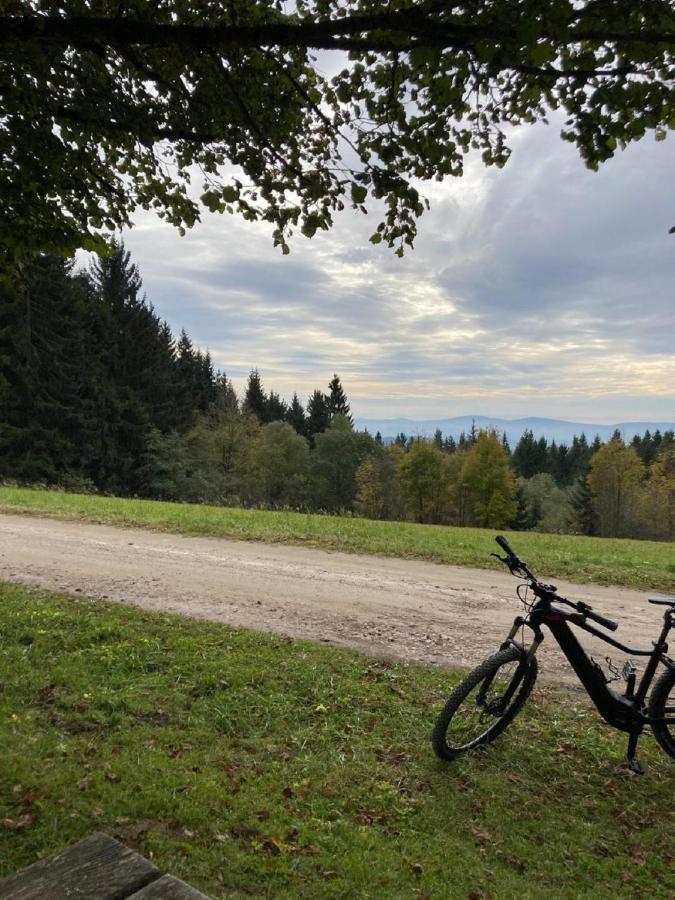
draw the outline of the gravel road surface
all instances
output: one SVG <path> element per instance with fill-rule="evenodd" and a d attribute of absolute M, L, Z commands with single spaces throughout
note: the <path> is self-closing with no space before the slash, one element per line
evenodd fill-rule
<path fill-rule="evenodd" d="M 523 609 L 515 595 L 517 581 L 506 573 L 417 561 L 353 555 L 283 545 L 186 536 L 22 516 L 0 515 L 0 579 L 129 604 L 355 648 L 369 654 L 452 667 L 472 667 L 498 648 L 513 619 Z M 598 611 L 622 623 L 616 637 L 633 646 L 649 647 L 657 635 L 662 613 L 646 603 L 647 594 L 623 588 L 571 584 L 557 580 L 560 594 L 590 602 Z M 574 685 L 575 677 L 549 634 L 540 651 L 541 680 Z M 590 637 L 586 643 L 601 662 L 612 648 Z M 612 652 L 615 662 L 624 659 L 620 651 Z"/>

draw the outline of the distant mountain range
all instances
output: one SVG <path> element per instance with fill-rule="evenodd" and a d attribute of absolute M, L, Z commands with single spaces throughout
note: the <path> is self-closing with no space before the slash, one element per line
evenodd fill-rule
<path fill-rule="evenodd" d="M 584 433 L 590 444 L 597 433 L 603 441 L 608 440 L 617 428 L 628 443 L 637 434 L 641 435 L 647 430 L 653 433 L 657 429 L 661 431 L 675 430 L 675 422 L 625 422 L 606 425 L 540 418 L 507 419 L 483 416 L 462 416 L 453 418 L 422 420 L 415 420 L 407 418 L 381 419 L 355 418 L 355 426 L 361 430 L 366 429 L 373 435 L 379 431 L 385 440 L 394 438 L 402 432 L 409 436 L 431 437 L 439 428 L 445 437 L 451 436 L 457 439 L 462 432 L 469 433 L 473 422 L 477 428 L 496 428 L 501 434 L 505 434 L 512 447 L 517 442 L 525 430 L 531 430 L 536 438 L 544 437 L 549 441 L 569 444 L 574 436 Z"/>

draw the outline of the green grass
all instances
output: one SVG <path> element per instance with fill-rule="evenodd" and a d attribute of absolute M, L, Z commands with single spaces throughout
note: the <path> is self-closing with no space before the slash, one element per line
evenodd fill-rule
<path fill-rule="evenodd" d="M 536 691 L 515 724 L 487 751 L 448 765 L 434 759 L 427 738 L 438 709 L 459 676 L 437 670 L 372 660 L 352 652 L 201 622 L 0 584 L 0 755 L 0 873 L 6 874 L 54 852 L 94 830 L 105 830 L 215 898 L 469 898 L 673 897 L 672 807 L 675 767 L 648 736 L 640 754 L 649 771 L 644 778 L 629 777 L 618 769 L 626 738 L 603 726 L 588 707 L 550 690 Z"/>
<path fill-rule="evenodd" d="M 117 525 L 137 526 L 178 533 L 295 544 L 347 552 L 429 560 L 441 563 L 504 569 L 490 554 L 496 549 L 493 530 L 422 525 L 398 522 L 383 522 L 357 518 L 158 502 L 6 487 L 0 487 L 0 512 L 28 513 Z M 507 533 L 515 549 L 542 577 L 564 577 L 577 582 L 589 581 L 670 592 L 675 591 L 675 552 L 673 543 L 667 543 L 531 533 Z"/>

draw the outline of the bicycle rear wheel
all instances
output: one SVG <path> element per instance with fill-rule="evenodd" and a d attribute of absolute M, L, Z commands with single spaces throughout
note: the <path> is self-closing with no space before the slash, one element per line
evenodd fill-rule
<path fill-rule="evenodd" d="M 532 657 L 526 666 L 522 663 L 523 651 L 511 645 L 489 658 L 466 676 L 449 697 L 435 724 L 431 739 L 433 750 L 440 759 L 447 761 L 490 742 L 505 730 L 520 710 L 531 691 L 537 676 L 538 667 L 536 657 Z"/>
<path fill-rule="evenodd" d="M 652 692 L 649 707 L 649 716 L 656 718 L 666 718 L 675 719 L 675 670 L 667 669 L 656 683 Z M 651 726 L 653 734 L 660 745 L 670 756 L 675 758 L 675 725 L 655 724 Z"/>

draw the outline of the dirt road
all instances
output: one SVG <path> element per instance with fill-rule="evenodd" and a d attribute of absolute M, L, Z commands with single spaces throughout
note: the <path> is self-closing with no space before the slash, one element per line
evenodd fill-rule
<path fill-rule="evenodd" d="M 164 534 L 155 532 L 19 516 L 0 515 L 0 579 L 68 592 L 76 591 L 95 597 L 299 637 L 353 647 L 367 653 L 446 666 L 471 667 L 496 650 L 521 606 L 515 595 L 516 580 L 502 573 L 416 561 L 352 555 L 288 546 Z M 599 611 L 622 622 L 616 636 L 634 646 L 648 647 L 657 634 L 660 612 L 646 603 L 646 594 L 622 588 L 575 586 L 558 580 L 560 594 L 588 601 Z M 550 682 L 574 683 L 574 676 L 550 637 L 540 649 L 541 678 Z M 610 648 L 590 638 L 597 658 L 602 661 Z"/>

